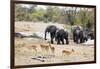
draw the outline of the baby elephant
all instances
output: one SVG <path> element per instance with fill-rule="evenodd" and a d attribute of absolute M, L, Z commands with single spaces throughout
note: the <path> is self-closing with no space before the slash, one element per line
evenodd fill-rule
<path fill-rule="evenodd" d="M 57 44 L 60 44 L 61 41 L 63 45 L 64 43 L 64 38 L 66 40 L 66 44 L 69 44 L 68 36 L 68 32 L 63 30 L 64 29 L 60 29 L 56 31 L 56 35 L 55 39 L 57 42 Z"/>

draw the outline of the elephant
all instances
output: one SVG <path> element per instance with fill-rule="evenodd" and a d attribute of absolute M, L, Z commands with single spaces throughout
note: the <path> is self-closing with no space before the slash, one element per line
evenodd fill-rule
<path fill-rule="evenodd" d="M 83 43 L 89 40 L 87 39 L 89 38 L 88 35 L 89 31 L 87 29 L 83 30 L 85 29 L 81 30 L 83 29 L 76 29 L 73 33 L 74 37 L 73 35 L 74 39 L 73 37 L 75 43 L 76 41 L 77 45 L 78 43 Z M 81 42 L 79 42 L 79 41 L 80 41 Z"/>
<path fill-rule="evenodd" d="M 85 30 L 81 30 L 83 31 L 80 31 L 80 43 L 84 43 L 84 42 L 88 41 L 88 34 L 89 32 Z"/>
<path fill-rule="evenodd" d="M 83 28 L 80 26 L 76 25 L 72 27 L 73 39 L 74 42 L 78 44 L 78 43 L 83 43 L 88 40 L 89 37 L 88 36 L 89 31 L 88 28 Z M 81 42 L 79 42 L 79 41 L 80 41 Z"/>
<path fill-rule="evenodd" d="M 83 32 L 80 30 L 75 30 L 73 33 L 73 37 L 74 43 L 75 41 L 78 45 L 80 39 L 80 43 L 83 42 Z"/>
<path fill-rule="evenodd" d="M 92 31 L 91 30 L 88 34 L 88 36 L 92 41 L 95 37 L 94 36 L 94 32 Z"/>
<path fill-rule="evenodd" d="M 68 36 L 68 32 L 66 31 L 63 30 L 65 29 L 60 29 L 56 31 L 56 39 L 55 39 L 57 42 L 57 44 L 60 44 L 61 41 L 63 45 L 64 43 L 64 38 L 66 40 L 66 44 L 69 44 Z"/>
<path fill-rule="evenodd" d="M 50 32 L 51 44 L 55 43 L 54 42 L 53 40 L 55 37 L 55 35 L 58 28 L 57 27 L 53 25 L 51 25 L 47 26 L 47 28 L 45 30 L 45 35 L 44 39 L 47 40 L 46 37 L 48 32 L 49 34 Z"/>
<path fill-rule="evenodd" d="M 80 34 L 83 34 L 81 30 L 82 30 L 82 27 L 77 25 L 73 26 L 72 27 L 73 40 L 74 42 L 78 43 L 78 41 L 80 38 Z"/>

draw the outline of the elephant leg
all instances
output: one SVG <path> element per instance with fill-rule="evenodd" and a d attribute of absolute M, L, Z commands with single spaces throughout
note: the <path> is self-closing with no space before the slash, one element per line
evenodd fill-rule
<path fill-rule="evenodd" d="M 87 41 L 88 40 L 87 37 L 85 37 L 83 42 Z"/>
<path fill-rule="evenodd" d="M 85 37 L 85 41 L 88 41 L 88 37 Z"/>
<path fill-rule="evenodd" d="M 76 43 L 78 44 L 79 43 L 77 38 Z"/>
<path fill-rule="evenodd" d="M 74 42 L 77 42 L 77 36 L 74 36 Z"/>
<path fill-rule="evenodd" d="M 53 41 L 54 37 L 54 33 L 51 33 L 51 44 L 55 43 Z"/>
<path fill-rule="evenodd" d="M 80 39 L 80 43 L 83 43 L 83 40 L 85 39 L 81 38 Z"/>
<path fill-rule="evenodd" d="M 74 32 L 73 35 L 73 41 L 76 42 L 76 38 Z"/>
<path fill-rule="evenodd" d="M 76 41 L 77 45 L 79 42 L 79 38 L 80 37 L 76 36 Z"/>
<path fill-rule="evenodd" d="M 51 44 L 53 44 L 53 38 L 51 38 Z"/>
<path fill-rule="evenodd" d="M 62 44 L 64 44 L 64 40 L 61 36 L 61 40 Z"/>
<path fill-rule="evenodd" d="M 60 38 L 58 36 L 57 40 L 58 38 L 57 43 L 58 44 L 60 44 Z"/>
<path fill-rule="evenodd" d="M 66 44 L 69 44 L 69 42 L 68 38 L 64 39 L 66 40 Z"/>
<path fill-rule="evenodd" d="M 86 38 L 81 35 L 79 36 L 81 36 L 80 39 L 80 43 L 84 43 L 86 39 Z"/>

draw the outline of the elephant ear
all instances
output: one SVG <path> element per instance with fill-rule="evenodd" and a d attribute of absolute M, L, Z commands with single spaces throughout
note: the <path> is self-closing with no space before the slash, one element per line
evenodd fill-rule
<path fill-rule="evenodd" d="M 56 34 L 59 30 L 58 28 L 56 31 Z"/>

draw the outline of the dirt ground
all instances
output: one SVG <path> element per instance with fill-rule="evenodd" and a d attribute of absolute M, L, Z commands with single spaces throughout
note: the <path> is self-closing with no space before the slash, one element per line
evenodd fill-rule
<path fill-rule="evenodd" d="M 70 40 L 68 45 L 64 44 L 66 45 L 57 45 L 56 42 L 50 46 L 54 47 L 54 52 L 51 51 L 51 49 L 48 49 L 48 51 L 42 49 L 40 45 L 42 44 L 47 45 L 49 44 L 48 41 L 42 40 L 44 39 L 30 38 L 15 38 L 15 65 L 28 65 L 43 64 L 59 63 L 64 63 L 77 62 L 92 61 L 94 61 L 94 46 L 85 46 L 82 44 L 77 44 L 75 43 L 71 40 Z M 48 24 L 40 23 L 24 22 L 15 22 L 15 32 L 36 32 L 38 31 L 43 32 L 45 28 Z M 64 53 L 63 50 L 66 50 L 67 52 L 68 53 Z M 36 49 L 33 48 L 33 46 L 36 46 Z M 63 26 L 63 24 L 60 25 Z M 57 23 L 56 25 L 58 26 Z"/>

